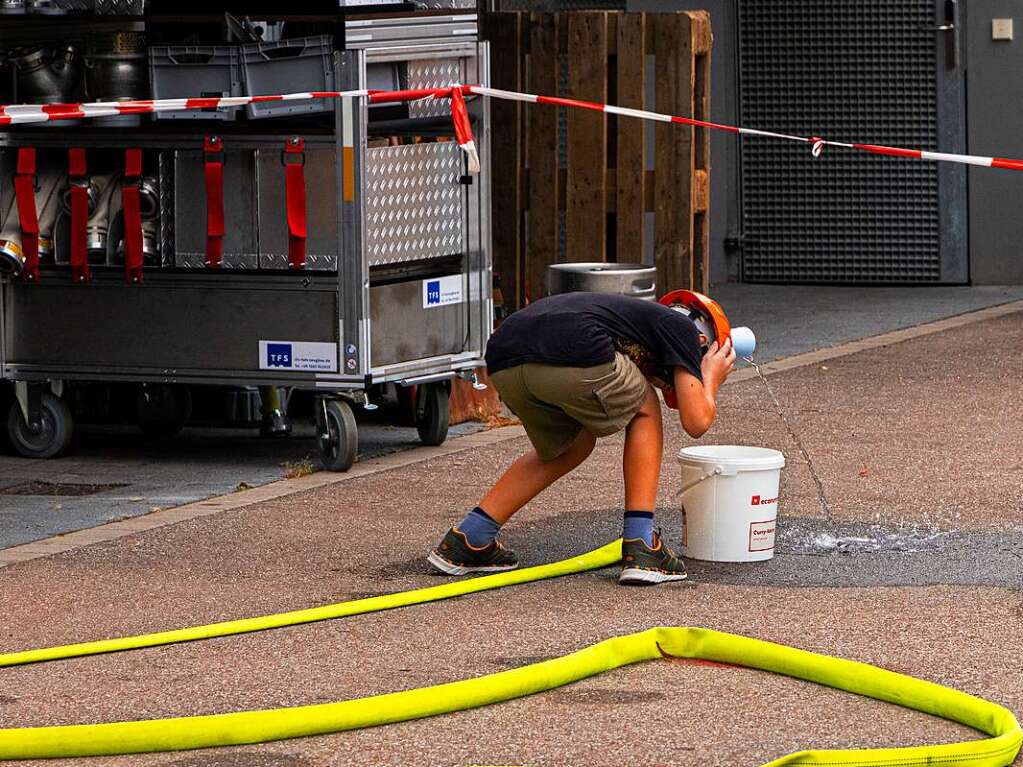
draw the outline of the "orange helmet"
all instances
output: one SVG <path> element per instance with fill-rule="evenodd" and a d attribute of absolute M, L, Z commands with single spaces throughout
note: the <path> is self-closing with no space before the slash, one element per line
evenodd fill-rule
<path fill-rule="evenodd" d="M 718 303 L 705 295 L 690 290 L 678 290 L 669 293 L 660 299 L 660 303 L 671 308 L 683 309 L 695 321 L 713 331 L 712 337 L 708 334 L 709 344 L 716 340 L 720 346 L 724 346 L 725 342 L 729 340 L 731 335 L 731 326 L 725 313 Z M 703 319 L 703 324 L 697 321 Z"/>
<path fill-rule="evenodd" d="M 722 347 L 731 337 L 731 327 L 728 319 L 720 305 L 712 299 L 702 294 L 687 290 L 678 290 L 667 294 L 659 300 L 661 304 L 683 312 L 692 319 L 700 330 L 708 339 L 707 347 L 715 341 Z M 662 393 L 667 406 L 675 410 L 679 409 L 677 395 L 674 389 L 665 389 Z"/>

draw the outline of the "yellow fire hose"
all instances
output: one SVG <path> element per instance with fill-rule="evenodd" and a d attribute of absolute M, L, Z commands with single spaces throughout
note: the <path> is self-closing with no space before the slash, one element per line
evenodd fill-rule
<path fill-rule="evenodd" d="M 614 638 L 558 658 L 483 677 L 395 693 L 320 705 L 157 720 L 0 730 L 0 760 L 95 756 L 168 751 L 258 743 L 357 729 L 465 710 L 539 693 L 630 664 L 665 657 L 699 659 L 764 670 L 866 696 L 958 722 L 987 734 L 989 739 L 954 744 L 894 749 L 798 752 L 771 762 L 766 767 L 789 765 L 844 765 L 848 767 L 1008 767 L 1023 746 L 1023 733 L 1013 714 L 1004 707 L 936 684 L 861 663 L 829 657 L 766 642 L 698 628 L 656 628 L 641 633 Z M 298 611 L 166 632 L 0 655 L 0 666 L 11 666 L 239 634 L 397 608 L 602 568 L 620 561 L 620 540 L 590 553 L 552 564 L 390 595 Z"/>

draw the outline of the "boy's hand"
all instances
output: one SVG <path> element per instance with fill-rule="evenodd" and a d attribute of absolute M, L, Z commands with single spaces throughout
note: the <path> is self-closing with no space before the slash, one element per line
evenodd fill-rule
<path fill-rule="evenodd" d="M 721 386 L 734 369 L 736 358 L 736 354 L 730 339 L 722 348 L 716 341 L 709 349 L 701 362 L 701 370 L 705 387 L 716 393 L 717 389 Z"/>

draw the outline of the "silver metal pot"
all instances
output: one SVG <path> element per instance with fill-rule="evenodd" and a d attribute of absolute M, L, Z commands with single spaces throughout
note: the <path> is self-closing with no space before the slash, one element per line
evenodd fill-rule
<path fill-rule="evenodd" d="M 590 292 L 627 295 L 650 301 L 656 300 L 656 267 L 640 264 L 592 262 L 594 263 L 566 263 L 549 266 L 547 270 L 547 295 L 552 295 L 573 292 Z"/>
<path fill-rule="evenodd" d="M 145 53 L 136 54 L 115 54 L 91 55 L 86 60 L 86 86 L 89 99 L 93 101 L 115 101 L 144 99 L 148 92 L 148 80 L 147 57 Z"/>
<path fill-rule="evenodd" d="M 86 92 L 90 101 L 121 101 L 146 99 L 149 90 L 148 56 L 146 51 L 144 34 L 135 32 L 119 32 L 103 35 L 96 35 L 90 41 L 89 51 L 85 59 Z M 94 120 L 97 125 L 141 125 L 141 115 L 121 115 Z"/>
<path fill-rule="evenodd" d="M 81 60 L 75 47 L 69 45 L 56 48 L 40 48 L 18 51 L 9 59 L 17 71 L 17 83 L 19 100 L 25 103 L 66 103 L 72 101 L 81 80 L 82 68 Z"/>

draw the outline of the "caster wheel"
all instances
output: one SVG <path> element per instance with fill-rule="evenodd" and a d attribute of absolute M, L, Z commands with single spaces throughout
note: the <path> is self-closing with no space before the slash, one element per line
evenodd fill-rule
<path fill-rule="evenodd" d="M 192 398 L 190 390 L 186 386 L 162 384 L 164 385 L 148 385 L 141 390 L 137 398 L 138 425 L 146 436 L 156 438 L 172 437 L 182 430 L 192 414 Z"/>
<path fill-rule="evenodd" d="M 428 446 L 437 446 L 443 444 L 447 437 L 450 422 L 449 391 L 445 383 L 432 383 L 419 386 L 417 391 L 416 414 L 416 427 L 422 443 Z"/>
<path fill-rule="evenodd" d="M 321 461 L 326 470 L 338 472 L 347 471 L 353 464 L 356 458 L 358 443 L 358 434 L 356 421 L 350 405 L 344 400 L 332 399 L 318 405 L 317 443 Z"/>
<path fill-rule="evenodd" d="M 64 453 L 70 444 L 73 428 L 72 414 L 64 401 L 50 393 L 44 393 L 41 397 L 41 426 L 35 433 L 28 425 L 17 402 L 12 404 L 8 417 L 8 434 L 11 444 L 19 454 L 27 458 L 40 459 L 54 458 Z"/>

